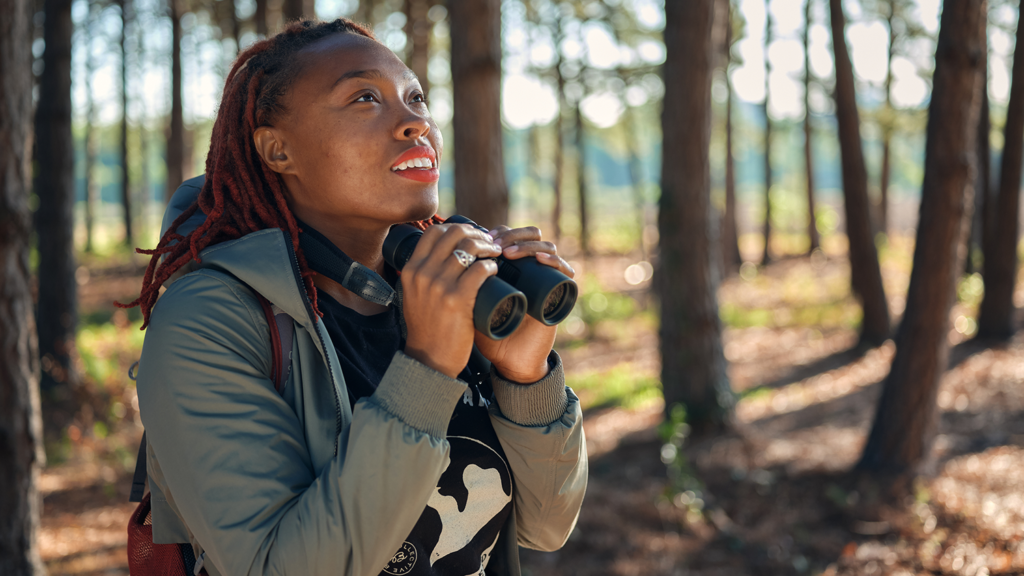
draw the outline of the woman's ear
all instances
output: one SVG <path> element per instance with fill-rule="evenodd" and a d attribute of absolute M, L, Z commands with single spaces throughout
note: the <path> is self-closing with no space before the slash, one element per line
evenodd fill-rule
<path fill-rule="evenodd" d="M 270 169 L 280 174 L 289 174 L 294 172 L 294 166 L 288 153 L 287 147 L 277 132 L 271 127 L 264 126 L 256 129 L 253 138 L 257 152 Z"/>

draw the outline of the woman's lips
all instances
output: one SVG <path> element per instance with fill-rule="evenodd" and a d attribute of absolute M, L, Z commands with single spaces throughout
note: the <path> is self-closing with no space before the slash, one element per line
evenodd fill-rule
<path fill-rule="evenodd" d="M 394 171 L 391 173 L 418 182 L 430 183 L 437 182 L 439 178 L 439 170 L 436 168 L 409 168 L 404 170 Z"/>

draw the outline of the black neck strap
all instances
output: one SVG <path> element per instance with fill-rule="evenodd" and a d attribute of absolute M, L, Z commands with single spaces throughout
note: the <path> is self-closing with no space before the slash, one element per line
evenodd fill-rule
<path fill-rule="evenodd" d="M 342 285 L 346 289 L 370 302 L 383 305 L 390 305 L 396 300 L 396 291 L 380 275 L 363 265 L 354 261 L 328 239 L 309 225 L 299 221 L 300 230 L 299 242 L 309 267 L 314 271 L 327 277 Z"/>

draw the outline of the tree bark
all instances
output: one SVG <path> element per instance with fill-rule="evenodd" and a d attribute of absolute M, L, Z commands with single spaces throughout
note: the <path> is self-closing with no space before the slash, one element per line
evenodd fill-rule
<path fill-rule="evenodd" d="M 284 19 L 284 24 L 306 17 L 312 19 L 316 19 L 315 4 L 314 0 L 284 0 L 282 6 L 282 15 Z"/>
<path fill-rule="evenodd" d="M 183 167 L 185 154 L 184 127 L 182 104 L 181 29 L 181 0 L 169 0 L 170 16 L 172 23 L 172 36 L 171 103 L 170 125 L 168 131 L 166 158 L 167 164 L 167 181 L 164 194 L 164 201 L 168 202 L 174 192 L 184 179 Z"/>
<path fill-rule="evenodd" d="M 0 0 L 0 81 L 0 463 L 0 575 L 27 576 L 46 574 L 38 549 L 40 502 L 37 486 L 40 469 L 44 462 L 38 389 L 39 368 L 36 334 L 30 285 L 29 250 L 30 227 L 29 192 L 32 106 L 31 3 L 27 0 Z"/>
<path fill-rule="evenodd" d="M 666 56 L 664 72 L 666 87 L 662 119 L 664 139 L 658 222 L 660 234 L 660 256 L 655 277 L 655 287 L 661 303 L 661 327 L 662 377 L 666 416 L 677 403 L 686 406 L 688 422 L 696 434 L 709 434 L 719 431 L 727 424 L 733 401 L 726 372 L 716 294 L 718 280 L 717 224 L 710 196 L 709 150 L 711 109 L 710 90 L 716 47 L 711 42 L 714 0 L 693 0 L 689 2 L 667 2 L 665 34 Z"/>
<path fill-rule="evenodd" d="M 75 378 L 73 364 L 77 319 L 75 270 L 73 238 L 74 174 L 74 155 L 72 131 L 71 78 L 71 53 L 73 26 L 71 15 L 71 0 L 46 0 L 45 9 L 43 71 L 39 80 L 39 96 L 35 120 L 37 171 L 35 177 L 35 189 L 39 202 L 34 221 L 37 236 L 39 257 L 37 322 L 40 354 L 43 369 L 42 388 L 49 398 L 60 401 L 70 400 Z"/>
<path fill-rule="evenodd" d="M 966 223 L 970 220 L 975 173 L 977 125 L 980 104 L 981 54 L 984 50 L 983 33 L 987 3 L 974 0 L 945 0 L 937 46 L 933 93 L 930 104 L 919 222 L 906 310 L 896 340 L 896 351 L 890 372 L 885 381 L 874 423 L 858 467 L 863 470 L 898 475 L 911 471 L 928 455 L 936 424 L 936 397 L 940 379 L 947 365 L 949 313 L 955 297 L 955 285 L 961 269 Z"/>
<path fill-rule="evenodd" d="M 885 105 L 884 110 L 887 115 L 882 126 L 882 157 L 879 190 L 878 230 L 884 234 L 888 234 L 888 226 L 889 218 L 888 211 L 889 205 L 888 192 L 891 174 L 891 143 L 893 127 L 891 126 L 893 110 L 891 98 L 892 82 L 892 62 L 894 53 L 895 35 L 893 24 L 895 16 L 895 0 L 889 0 L 889 11 L 887 15 L 887 22 L 889 33 L 889 43 L 887 53 L 885 85 Z"/>
<path fill-rule="evenodd" d="M 95 72 L 95 61 L 92 55 L 91 45 L 96 13 L 96 2 L 90 2 L 90 15 L 86 27 L 86 64 L 85 89 L 87 101 L 86 120 L 84 139 L 85 153 L 84 164 L 85 198 L 85 226 L 86 238 L 84 250 L 89 253 L 93 251 L 95 213 L 99 200 L 99 190 L 94 177 L 94 171 L 97 155 L 97 141 L 94 124 L 95 116 L 95 99 L 92 92 L 92 77 Z"/>
<path fill-rule="evenodd" d="M 590 241 L 588 209 L 585 138 L 585 128 L 579 101 L 574 105 L 575 125 L 575 143 L 577 167 L 578 204 L 580 228 L 580 244 L 581 252 L 585 255 L 590 255 Z"/>
<path fill-rule="evenodd" d="M 809 94 L 812 81 L 812 74 L 810 68 L 809 45 L 809 31 L 812 21 L 812 0 L 805 0 L 805 26 L 803 32 L 804 62 L 804 101 L 805 117 L 804 122 L 805 148 L 805 167 L 806 189 L 808 212 L 808 225 L 807 229 L 809 241 L 808 254 L 813 253 L 820 245 L 820 239 L 816 224 L 815 207 L 815 197 L 813 161 L 813 136 L 812 117 Z"/>
<path fill-rule="evenodd" d="M 991 125 L 989 99 L 987 87 L 988 79 L 988 59 L 987 52 L 981 56 L 984 61 L 982 65 L 981 97 L 976 148 L 977 152 L 977 163 L 973 215 L 971 221 L 963 273 L 970 275 L 983 270 L 976 267 L 975 258 L 979 250 L 984 254 L 984 248 L 987 244 L 986 235 L 991 233 L 990 219 L 988 212 L 992 207 L 991 194 L 991 173 L 990 139 Z M 988 44 L 986 26 L 986 45 Z"/>
<path fill-rule="evenodd" d="M 1024 147 L 1024 31 L 1022 26 L 1018 26 L 1012 73 L 1012 82 L 1004 133 L 1004 144 L 1001 162 L 999 189 L 991 215 L 992 231 L 990 251 L 985 253 L 984 276 L 985 291 L 978 318 L 978 338 L 1007 341 L 1015 332 L 1013 295 L 1017 272 L 1018 217 Z"/>
<path fill-rule="evenodd" d="M 730 70 L 732 62 L 731 49 L 733 42 L 733 19 L 731 2 L 726 0 L 725 5 L 727 12 L 725 25 L 724 68 L 725 83 L 727 92 L 725 124 L 726 147 L 725 154 L 725 208 L 722 223 L 721 248 L 723 271 L 736 272 L 742 264 L 742 257 L 739 250 L 738 241 L 738 227 L 737 223 L 735 165 L 733 138 L 733 101 L 734 91 L 731 83 Z"/>
<path fill-rule="evenodd" d="M 429 0 L 406 0 L 405 6 L 406 18 L 405 32 L 407 39 L 406 63 L 419 79 L 424 95 L 429 93 L 428 65 L 429 61 L 429 42 L 433 24 L 427 16 L 430 6 Z"/>
<path fill-rule="evenodd" d="M 764 170 L 765 192 L 764 197 L 765 201 L 764 240 L 764 249 L 761 264 L 766 265 L 771 262 L 770 247 L 771 225 L 771 191 L 772 183 L 771 144 L 772 124 L 769 111 L 770 88 L 769 81 L 771 70 L 771 66 L 768 56 L 768 49 L 772 40 L 772 20 L 767 0 L 765 1 L 766 16 L 764 54 L 765 58 L 765 96 L 763 106 L 763 111 L 765 123 L 764 140 Z"/>
<path fill-rule="evenodd" d="M 358 0 L 358 6 L 353 16 L 353 20 L 360 23 L 366 24 L 372 27 L 373 23 L 373 11 L 376 3 L 375 0 Z"/>
<path fill-rule="evenodd" d="M 267 7 L 268 0 L 255 0 L 256 5 L 254 15 L 255 25 L 257 36 L 260 38 L 266 38 L 268 35 L 268 26 L 267 19 L 268 5 Z M 173 2 L 175 0 L 169 0 Z"/>
<path fill-rule="evenodd" d="M 830 0 L 830 13 L 836 73 L 835 92 L 836 112 L 840 144 L 846 230 L 848 238 L 852 289 L 862 302 L 863 318 L 859 340 L 865 344 L 880 344 L 890 336 L 889 316 L 872 229 L 867 189 L 867 177 L 859 129 L 859 116 L 856 101 L 852 66 L 845 39 L 845 21 L 840 0 Z"/>
<path fill-rule="evenodd" d="M 128 69 L 127 29 L 131 18 L 131 0 L 117 0 L 121 13 L 121 94 L 122 114 L 120 126 L 120 143 L 121 193 L 123 209 L 123 221 L 125 229 L 125 245 L 133 246 L 132 214 L 131 205 L 131 193 L 128 150 Z"/>
<path fill-rule="evenodd" d="M 564 173 L 564 158 L 565 142 L 564 138 L 565 126 L 565 111 L 568 106 L 565 90 L 565 78 L 562 71 L 564 57 L 560 48 L 556 53 L 556 60 L 554 70 L 558 103 L 558 111 L 555 120 L 556 144 L 554 154 L 553 201 L 552 217 L 553 227 L 553 239 L 557 241 L 561 238 L 562 192 L 562 185 Z M 561 45 L 563 34 L 561 23 L 561 16 L 556 15 L 554 21 L 554 35 L 556 47 Z"/>
<path fill-rule="evenodd" d="M 453 94 L 453 122 L 455 165 L 455 195 L 456 211 L 491 229 L 507 222 L 509 198 L 503 160 L 502 128 L 500 117 L 501 77 L 501 13 L 499 0 L 448 0 L 451 37 L 451 59 Z"/>

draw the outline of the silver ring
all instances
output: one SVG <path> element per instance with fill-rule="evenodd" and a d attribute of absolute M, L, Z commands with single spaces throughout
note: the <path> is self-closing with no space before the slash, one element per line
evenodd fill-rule
<path fill-rule="evenodd" d="M 476 259 L 475 256 L 465 251 L 460 249 L 453 250 L 453 256 L 455 257 L 459 264 L 468 269 Z"/>

